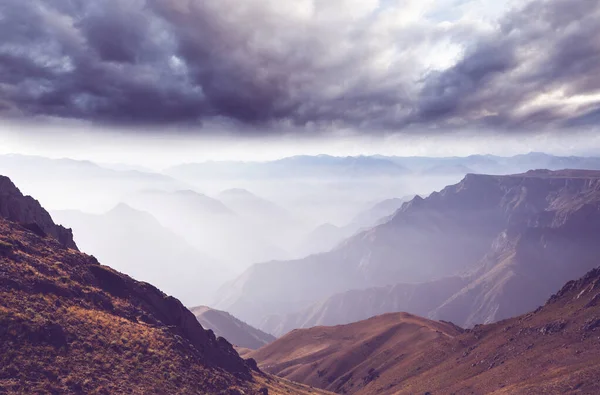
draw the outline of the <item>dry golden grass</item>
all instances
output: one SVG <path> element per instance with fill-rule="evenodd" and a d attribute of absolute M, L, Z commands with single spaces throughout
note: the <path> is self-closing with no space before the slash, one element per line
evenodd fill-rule
<path fill-rule="evenodd" d="M 390 314 L 343 326 L 296 330 L 250 355 L 265 369 L 293 379 L 324 388 L 335 389 L 338 393 L 376 394 L 600 394 L 600 269 L 596 269 L 578 281 L 569 283 L 543 307 L 531 313 L 489 325 L 480 325 L 462 333 L 437 327 L 430 321 L 418 318 L 412 320 L 413 325 L 421 321 L 421 328 L 406 325 L 404 332 L 397 329 L 387 340 L 376 343 L 375 339 L 392 328 L 400 328 L 409 316 L 402 314 Z M 439 331 L 438 336 L 420 337 L 407 336 L 429 330 Z M 367 382 L 358 380 L 370 369 L 377 373 Z"/>
<path fill-rule="evenodd" d="M 62 247 L 52 239 L 39 237 L 16 224 L 0 219 L 0 393 L 15 394 L 228 394 L 264 394 L 267 387 L 269 394 L 317 394 L 321 392 L 265 376 L 259 372 L 254 372 L 235 352 L 230 344 L 211 335 L 202 329 L 192 314 L 177 301 L 168 297 L 149 285 L 137 282 L 108 268 L 100 266 L 94 258 Z"/>

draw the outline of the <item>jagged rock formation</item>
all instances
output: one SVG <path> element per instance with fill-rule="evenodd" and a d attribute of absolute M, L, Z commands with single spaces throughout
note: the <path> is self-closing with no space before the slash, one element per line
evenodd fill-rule
<path fill-rule="evenodd" d="M 595 259 L 600 253 L 600 172 L 579 170 L 541 171 L 509 176 L 467 175 L 462 181 L 424 199 L 417 197 L 405 205 L 386 223 L 349 239 L 333 251 L 296 261 L 274 262 L 256 265 L 237 280 L 218 305 L 266 331 L 279 335 L 296 326 L 347 323 L 347 319 L 364 319 L 376 314 L 401 309 L 417 314 L 451 321 L 464 326 L 493 321 L 520 314 L 539 305 L 562 283 L 580 276 L 596 264 Z M 429 300 L 407 297 L 418 282 L 421 295 L 438 295 Z M 440 290 L 438 280 L 454 277 L 461 279 L 445 282 Z"/>
<path fill-rule="evenodd" d="M 388 314 L 348 325 L 295 330 L 271 344 L 250 354 L 267 370 L 322 388 L 329 388 L 339 393 L 367 395 L 384 393 L 403 394 L 469 393 L 478 394 L 561 394 L 570 393 L 593 394 L 600 393 L 600 355 L 600 267 L 591 271 L 578 280 L 570 281 L 543 306 L 530 313 L 488 325 L 477 325 L 472 329 L 463 331 L 446 323 L 439 323 L 403 314 Z"/>
<path fill-rule="evenodd" d="M 77 249 L 77 247 L 73 239 L 72 231 L 54 223 L 50 215 L 39 203 L 39 202 L 30 196 L 24 196 L 8 177 L 0 176 L 0 217 L 19 223 L 36 231 L 41 235 L 47 235 L 56 239 L 63 247 Z"/>
<path fill-rule="evenodd" d="M 232 344 L 237 347 L 255 350 L 275 340 L 275 337 L 250 326 L 234 317 L 227 312 L 216 310 L 206 306 L 198 306 L 190 309 L 204 328 L 212 330 L 217 336 L 225 338 Z"/>

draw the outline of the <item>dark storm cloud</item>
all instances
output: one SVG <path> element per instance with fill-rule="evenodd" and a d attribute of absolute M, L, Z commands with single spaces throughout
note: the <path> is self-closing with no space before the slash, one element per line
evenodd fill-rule
<path fill-rule="evenodd" d="M 549 1 L 534 1 L 524 8 L 511 13 L 504 18 L 499 32 L 479 43 L 455 66 L 439 74 L 427 76 L 419 105 L 419 120 L 424 123 L 434 119 L 458 117 L 464 124 L 472 120 L 479 120 L 485 125 L 513 128 L 528 126 L 540 127 L 554 123 L 575 125 L 574 118 L 579 126 L 585 126 L 586 115 L 566 111 L 565 105 L 542 101 L 531 105 L 531 101 L 540 94 L 562 91 L 565 98 L 600 93 L 600 28 L 600 2 L 586 0 Z M 596 97 L 593 107 L 600 108 L 600 97 Z M 584 105 L 579 110 L 586 111 Z"/>
<path fill-rule="evenodd" d="M 46 116 L 81 119 L 101 123 L 136 124 L 197 124 L 205 120 L 232 120 L 242 124 L 263 125 L 266 133 L 276 131 L 280 125 L 331 125 L 361 129 L 403 130 L 409 126 L 446 129 L 468 126 L 521 130 L 528 127 L 596 125 L 600 104 L 590 99 L 569 101 L 582 95 L 598 95 L 600 86 L 600 3 L 593 0 L 536 0 L 504 16 L 493 32 L 458 23 L 448 26 L 416 22 L 397 27 L 385 22 L 386 6 L 344 17 L 354 2 L 337 0 L 326 3 L 216 0 L 52 0 L 2 0 L 0 10 L 0 115 L 25 117 Z M 419 59 L 441 40 L 464 45 L 464 52 L 452 67 L 429 72 Z M 299 6 L 309 4 L 309 12 Z M 553 100 L 541 97 L 546 92 Z"/>

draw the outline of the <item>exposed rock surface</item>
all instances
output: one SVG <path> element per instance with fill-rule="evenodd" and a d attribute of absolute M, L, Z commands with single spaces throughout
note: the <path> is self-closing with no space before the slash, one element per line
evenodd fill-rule
<path fill-rule="evenodd" d="M 73 239 L 72 231 L 54 223 L 50 215 L 39 203 L 39 202 L 30 196 L 24 196 L 8 177 L 0 176 L 0 217 L 19 223 L 27 227 L 41 235 L 47 235 L 56 239 L 63 247 L 77 249 L 77 247 Z"/>

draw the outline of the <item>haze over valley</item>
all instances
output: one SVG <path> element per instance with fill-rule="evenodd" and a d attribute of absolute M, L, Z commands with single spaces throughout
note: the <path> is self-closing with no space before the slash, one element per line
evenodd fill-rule
<path fill-rule="evenodd" d="M 1 0 L 0 9 L 0 394 L 381 395 L 600 394 L 600 2 L 596 0 L 27 0 Z"/>

